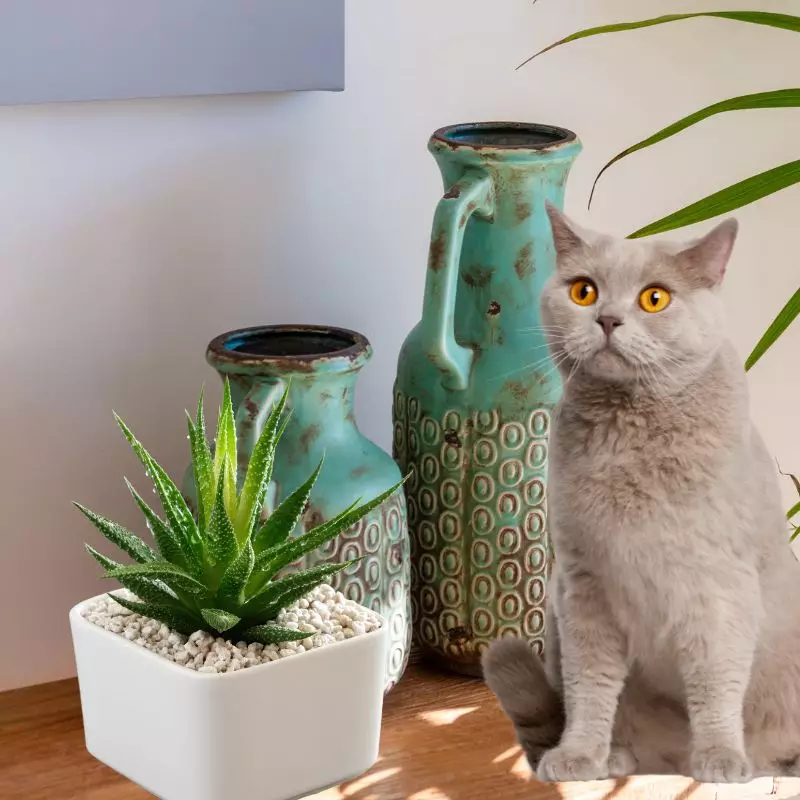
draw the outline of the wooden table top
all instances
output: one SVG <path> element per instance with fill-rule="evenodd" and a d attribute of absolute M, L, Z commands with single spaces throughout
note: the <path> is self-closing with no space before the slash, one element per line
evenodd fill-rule
<path fill-rule="evenodd" d="M 704 786 L 682 776 L 646 777 L 581 784 L 545 785 L 534 780 L 515 743 L 511 727 L 485 686 L 478 681 L 437 674 L 415 664 L 386 700 L 380 760 L 364 777 L 313 796 L 318 800 L 555 800 L 727 800 L 731 798 L 800 798 L 800 780 L 763 779 L 744 786 Z M 0 694 L 0 797 L 4 800 L 143 800 L 152 796 L 91 757 L 85 749 L 76 680 L 68 680 Z"/>

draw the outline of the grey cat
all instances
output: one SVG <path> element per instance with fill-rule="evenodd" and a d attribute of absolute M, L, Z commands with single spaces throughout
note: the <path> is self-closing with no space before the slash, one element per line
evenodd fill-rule
<path fill-rule="evenodd" d="M 684 245 L 620 240 L 582 230 L 552 207 L 548 208 L 559 266 L 542 294 L 542 316 L 551 354 L 566 384 L 551 430 L 548 503 L 555 567 L 549 587 L 544 666 L 523 641 L 506 639 L 495 643 L 484 656 L 484 675 L 511 721 L 532 766 L 545 781 L 589 780 L 635 773 L 682 773 L 704 782 L 739 782 L 758 774 L 800 774 L 800 567 L 789 546 L 773 462 L 751 421 L 743 366 L 726 336 L 720 287 L 737 232 L 736 221 L 725 221 L 700 240 Z"/>

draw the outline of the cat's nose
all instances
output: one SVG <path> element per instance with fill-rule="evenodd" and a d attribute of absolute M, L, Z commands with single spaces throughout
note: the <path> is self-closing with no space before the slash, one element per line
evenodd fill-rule
<path fill-rule="evenodd" d="M 614 329 L 622 325 L 623 324 L 622 320 L 616 317 L 607 315 L 600 315 L 596 321 L 602 327 L 607 338 L 609 338 Z"/>

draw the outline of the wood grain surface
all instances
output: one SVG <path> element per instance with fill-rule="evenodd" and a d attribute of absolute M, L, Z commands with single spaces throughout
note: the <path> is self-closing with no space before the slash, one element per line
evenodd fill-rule
<path fill-rule="evenodd" d="M 554 786 L 540 784 L 532 778 L 514 741 L 512 730 L 483 683 L 429 672 L 415 664 L 386 700 L 380 760 L 365 776 L 314 796 L 318 800 L 726 800 L 768 797 L 781 799 L 800 798 L 800 780 L 760 780 L 744 786 L 704 786 L 682 777 L 639 777 L 626 780 Z M 76 681 L 70 680 L 0 694 L 0 799 L 5 800 L 143 800 L 152 796 L 94 759 L 85 751 Z"/>

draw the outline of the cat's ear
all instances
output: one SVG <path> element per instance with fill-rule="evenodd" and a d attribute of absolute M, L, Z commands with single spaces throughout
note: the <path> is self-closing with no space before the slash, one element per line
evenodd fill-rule
<path fill-rule="evenodd" d="M 565 216 L 561 211 L 548 201 L 545 201 L 545 208 L 550 221 L 556 253 L 559 259 L 581 248 L 586 244 L 579 227 Z"/>
<path fill-rule="evenodd" d="M 678 257 L 685 273 L 689 274 L 693 280 L 700 285 L 709 288 L 717 286 L 722 282 L 728 262 L 734 246 L 738 230 L 738 223 L 735 219 L 731 218 L 718 225 L 702 238 L 692 243 L 678 253 Z"/>

